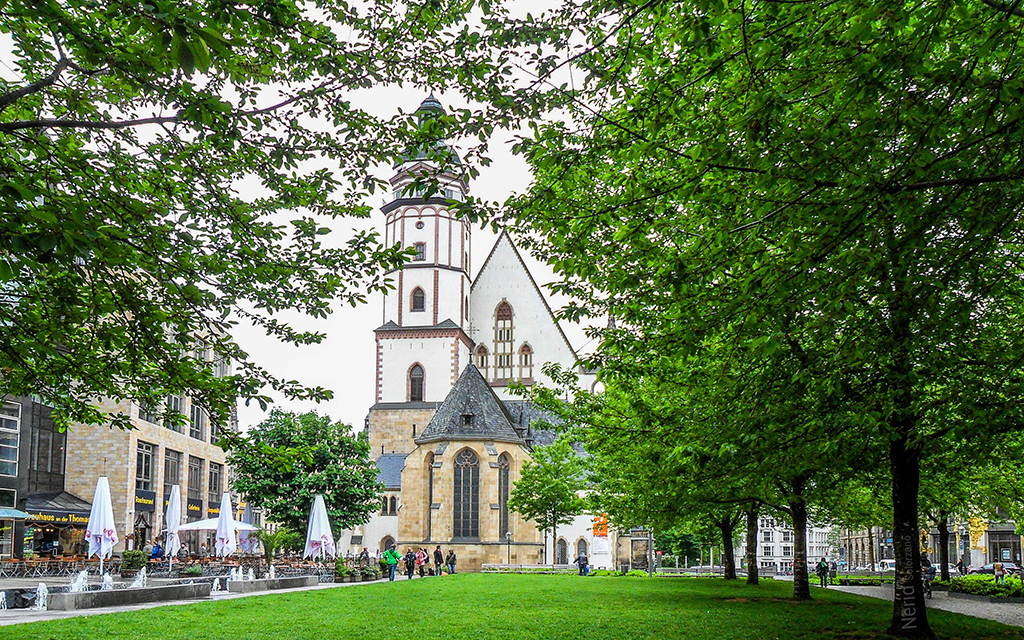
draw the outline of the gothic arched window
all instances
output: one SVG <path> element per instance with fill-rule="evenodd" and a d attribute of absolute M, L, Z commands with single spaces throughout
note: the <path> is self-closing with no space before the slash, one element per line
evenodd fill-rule
<path fill-rule="evenodd" d="M 424 399 L 424 370 L 418 363 L 409 370 L 409 402 L 422 402 Z"/>
<path fill-rule="evenodd" d="M 411 305 L 410 310 L 413 312 L 421 312 L 425 310 L 425 296 L 424 292 L 421 288 L 417 287 L 413 290 L 411 297 Z"/>
<path fill-rule="evenodd" d="M 586 541 L 584 538 L 580 538 L 577 542 L 576 547 L 576 557 L 579 557 L 581 555 L 587 555 L 587 548 L 588 546 Z"/>
<path fill-rule="evenodd" d="M 495 324 L 495 338 L 494 342 L 495 352 L 495 367 L 494 380 L 510 380 L 513 376 L 513 315 L 512 308 L 507 302 L 503 301 L 496 307 Z"/>
<path fill-rule="evenodd" d="M 504 537 L 510 530 L 508 502 L 509 498 L 510 480 L 510 471 L 511 461 L 509 456 L 503 453 L 498 460 L 498 492 L 499 518 L 500 522 L 499 527 L 499 536 Z"/>
<path fill-rule="evenodd" d="M 464 449 L 455 456 L 454 472 L 453 538 L 479 538 L 479 458 L 471 449 Z"/>
<path fill-rule="evenodd" d="M 476 350 L 476 365 L 485 379 L 487 378 L 488 356 L 489 353 L 487 348 L 483 345 L 479 345 Z"/>
<path fill-rule="evenodd" d="M 529 344 L 525 343 L 519 348 L 519 367 L 520 379 L 532 379 L 533 367 L 533 349 Z"/>
<path fill-rule="evenodd" d="M 389 515 L 397 515 L 397 497 L 393 496 L 389 498 Z"/>
<path fill-rule="evenodd" d="M 568 546 L 565 539 L 560 538 L 557 543 L 556 548 L 556 557 L 555 564 L 568 564 L 569 560 L 568 557 Z"/>
<path fill-rule="evenodd" d="M 388 499 L 386 496 L 382 498 L 382 506 L 381 513 L 380 515 L 384 516 L 388 515 Z"/>

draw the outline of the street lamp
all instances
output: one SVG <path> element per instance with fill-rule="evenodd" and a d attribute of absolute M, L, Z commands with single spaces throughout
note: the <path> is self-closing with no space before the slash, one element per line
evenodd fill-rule
<path fill-rule="evenodd" d="M 512 535 L 510 531 L 506 531 L 505 535 L 507 542 L 507 564 L 511 565 L 511 543 Z"/>

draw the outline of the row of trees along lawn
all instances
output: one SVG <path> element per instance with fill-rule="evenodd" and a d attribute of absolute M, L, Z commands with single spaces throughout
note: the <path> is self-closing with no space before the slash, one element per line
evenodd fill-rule
<path fill-rule="evenodd" d="M 503 22 L 506 39 L 553 43 L 552 54 L 524 62 L 538 79 L 516 98 L 563 115 L 536 125 L 516 146 L 536 173 L 533 187 L 498 213 L 528 232 L 520 238 L 564 276 L 554 289 L 575 299 L 562 314 L 571 320 L 613 315 L 618 327 L 596 332 L 605 396 L 583 395 L 564 410 L 602 466 L 595 475 L 611 510 L 673 521 L 723 505 L 749 510 L 762 503 L 789 514 L 797 534 L 795 596 L 809 598 L 802 536 L 811 504 L 828 513 L 851 484 L 886 484 L 897 567 L 891 634 L 930 637 L 919 568 L 922 472 L 955 481 L 956 467 L 982 462 L 995 451 L 1019 460 L 1024 340 L 1021 256 L 1024 140 L 1020 41 L 1024 12 L 1015 4 L 992 0 L 956 3 L 656 2 L 566 4 L 538 20 Z M 562 85 L 554 70 L 571 59 L 572 79 Z"/>

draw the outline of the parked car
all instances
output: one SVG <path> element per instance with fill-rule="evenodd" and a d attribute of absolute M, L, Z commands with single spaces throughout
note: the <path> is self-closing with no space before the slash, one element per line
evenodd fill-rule
<path fill-rule="evenodd" d="M 994 574 L 993 563 L 989 563 L 979 567 L 970 569 L 969 574 Z M 1003 565 L 1006 571 L 1010 574 L 1020 573 L 1021 569 L 1016 563 L 1004 562 Z"/>

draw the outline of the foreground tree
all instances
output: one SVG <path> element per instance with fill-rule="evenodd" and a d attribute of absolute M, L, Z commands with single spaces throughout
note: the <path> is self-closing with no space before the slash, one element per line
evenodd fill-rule
<path fill-rule="evenodd" d="M 1024 326 L 1019 322 L 1024 282 L 1017 258 L 1024 224 L 1023 103 L 1010 97 L 1024 84 L 1020 39 L 1024 15 L 1015 5 L 979 0 L 965 3 L 833 3 L 771 2 L 582 4 L 544 18 L 559 42 L 585 41 L 571 61 L 582 75 L 568 118 L 539 128 L 519 145 L 537 172 L 532 192 L 510 203 L 509 215 L 534 233 L 523 239 L 566 276 L 557 289 L 582 301 L 568 308 L 567 317 L 615 313 L 621 330 L 606 333 L 606 362 L 630 352 L 692 353 L 710 333 L 766 361 L 782 347 L 802 365 L 791 373 L 826 414 L 803 413 L 789 423 L 797 430 L 827 421 L 858 430 L 869 458 L 883 458 L 889 469 L 897 570 L 891 634 L 930 637 L 919 570 L 918 499 L 921 462 L 946 439 L 1002 438 L 1020 423 Z M 546 57 L 535 68 L 542 77 L 558 65 Z"/>
<path fill-rule="evenodd" d="M 532 459 L 524 463 L 520 476 L 510 491 L 508 508 L 529 520 L 533 520 L 542 531 L 552 530 L 553 548 L 557 539 L 557 525 L 570 524 L 575 516 L 583 513 L 586 505 L 578 493 L 585 488 L 585 465 L 568 438 L 561 436 L 550 445 L 534 449 Z"/>
<path fill-rule="evenodd" d="M 417 9 L 380 2 L 361 8 L 334 2 L 213 3 L 196 1 L 71 2 L 12 2 L 0 14 L 0 33 L 12 42 L 8 64 L 17 79 L 0 79 L 0 364 L 0 394 L 37 395 L 55 409 L 54 420 L 127 423 L 127 416 L 102 414 L 92 398 L 132 399 L 155 409 L 166 395 L 188 394 L 224 426 L 238 397 L 265 402 L 264 384 L 291 398 L 327 398 L 331 392 L 279 378 L 249 358 L 228 336 L 236 322 L 252 323 L 277 339 L 297 344 L 319 343 L 323 335 L 294 329 L 279 313 L 290 309 L 321 319 L 340 303 L 357 304 L 386 286 L 384 275 L 403 260 L 400 248 L 384 247 L 376 233 L 359 231 L 337 240 L 330 232 L 337 219 L 370 215 L 364 196 L 387 186 L 369 173 L 375 163 L 391 164 L 395 150 L 435 138 L 438 131 L 418 131 L 409 115 L 378 118 L 352 104 L 346 96 L 351 89 L 413 78 L 429 84 L 427 60 L 445 68 L 443 53 L 420 59 L 416 54 L 446 23 L 430 6 Z M 216 375 L 225 360 L 235 364 L 234 376 Z"/>
<path fill-rule="evenodd" d="M 228 461 L 235 473 L 233 488 L 245 496 L 254 506 L 266 509 L 268 520 L 283 523 L 290 531 L 302 532 L 306 530 L 311 507 L 316 494 L 322 494 L 335 532 L 365 523 L 378 506 L 383 488 L 377 480 L 378 468 L 369 458 L 369 445 L 352 435 L 349 427 L 313 412 L 300 414 L 274 409 L 267 418 L 249 432 L 253 445 L 232 451 Z M 290 464 L 282 464 L 278 451 L 286 451 L 292 454 Z"/>

